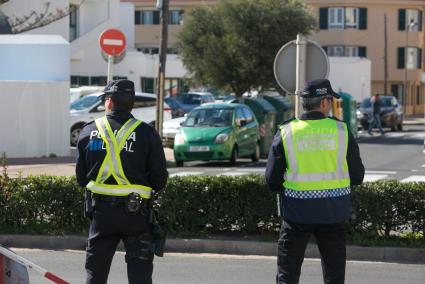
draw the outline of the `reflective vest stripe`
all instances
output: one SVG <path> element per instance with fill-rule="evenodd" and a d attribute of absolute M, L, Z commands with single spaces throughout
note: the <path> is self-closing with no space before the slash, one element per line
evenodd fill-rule
<path fill-rule="evenodd" d="M 339 121 L 336 121 L 336 123 L 338 131 L 338 166 L 339 172 L 343 173 L 345 172 L 347 176 L 344 178 L 349 178 L 348 172 L 346 172 L 348 169 L 344 171 L 343 166 L 346 160 L 346 156 L 348 144 L 348 136 L 347 138 L 348 133 L 345 130 L 343 122 Z M 343 178 L 339 178 L 337 179 L 341 179 Z"/>
<path fill-rule="evenodd" d="M 132 192 L 135 192 L 144 198 L 150 198 L 152 188 L 142 185 L 135 185 L 130 183 L 124 173 L 121 161 L 120 154 L 121 151 L 128 138 L 141 122 L 138 120 L 133 118 L 128 120 L 121 128 L 118 132 L 116 138 L 109 123 L 105 117 L 94 120 L 106 147 L 106 155 L 97 175 L 96 181 L 91 181 L 87 186 L 92 192 L 100 194 L 123 196 L 127 195 Z M 118 185 L 103 184 L 112 175 L 118 184 Z"/>
<path fill-rule="evenodd" d="M 92 181 L 91 180 L 87 186 L 87 188 L 90 190 L 94 193 L 106 195 L 119 196 L 125 196 L 133 192 L 139 194 L 142 198 L 149 199 L 151 196 L 151 188 L 146 186 L 138 185 L 120 185 L 100 184 Z"/>
<path fill-rule="evenodd" d="M 334 180 L 339 180 L 349 178 L 349 176 L 348 172 L 343 172 L 337 171 L 339 172 L 329 173 L 313 173 L 309 174 L 291 173 L 285 173 L 284 176 L 285 180 L 297 182 L 313 182 L 317 181 Z"/>
<path fill-rule="evenodd" d="M 292 129 L 291 123 L 290 123 L 283 126 L 281 131 L 282 141 L 284 141 L 286 145 L 285 149 L 286 151 L 289 164 L 289 171 L 292 172 L 296 172 L 298 167 L 297 162 L 294 151 L 287 151 L 290 149 L 294 149 Z"/>

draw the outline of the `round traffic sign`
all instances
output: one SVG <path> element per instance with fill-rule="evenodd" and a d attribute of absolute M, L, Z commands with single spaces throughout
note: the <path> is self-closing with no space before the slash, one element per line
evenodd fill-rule
<path fill-rule="evenodd" d="M 126 46 L 126 39 L 124 34 L 120 31 L 116 29 L 109 29 L 104 31 L 101 35 L 99 39 L 99 43 L 102 50 L 107 54 L 112 56 L 116 56 L 119 55 L 125 50 Z"/>
<path fill-rule="evenodd" d="M 278 52 L 275 58 L 274 65 L 274 73 L 276 81 L 283 90 L 291 94 L 295 94 L 296 82 L 296 41 L 294 40 L 284 45 Z M 306 81 L 309 81 L 317 79 L 327 79 L 329 72 L 329 60 L 324 50 L 316 43 L 310 40 L 307 40 L 306 53 L 306 62 L 305 77 Z"/>

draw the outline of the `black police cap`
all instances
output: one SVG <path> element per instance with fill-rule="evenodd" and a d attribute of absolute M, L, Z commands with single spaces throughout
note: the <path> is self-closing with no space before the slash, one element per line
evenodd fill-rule
<path fill-rule="evenodd" d="M 134 84 L 132 81 L 124 79 L 120 79 L 118 80 L 114 80 L 109 82 L 105 88 L 103 92 L 106 96 L 135 96 L 135 93 Z"/>
<path fill-rule="evenodd" d="M 326 96 L 331 96 L 336 98 L 340 98 L 340 96 L 335 92 L 333 90 L 329 81 L 330 80 L 324 79 L 316 79 L 318 80 L 308 81 L 305 87 L 299 94 L 302 98 L 312 98 Z"/>

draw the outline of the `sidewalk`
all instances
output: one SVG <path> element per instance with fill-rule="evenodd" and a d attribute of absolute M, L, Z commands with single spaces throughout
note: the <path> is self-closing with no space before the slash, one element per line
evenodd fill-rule
<path fill-rule="evenodd" d="M 167 239 L 166 246 L 166 252 L 197 253 L 231 254 L 234 255 L 252 255 L 277 256 L 277 242 L 262 242 L 256 241 L 234 240 L 200 239 Z M 347 260 L 389 262 L 412 263 L 425 263 L 425 249 L 389 247 L 373 247 L 347 246 Z M 80 236 L 46 236 L 24 235 L 0 235 L 0 243 L 9 247 L 30 248 L 34 248 L 56 250 L 65 250 L 69 249 L 80 250 L 84 250 L 86 246 L 86 237 Z M 305 253 L 305 257 L 310 258 L 321 258 L 316 244 L 309 243 Z M 124 250 L 122 242 L 118 249 Z"/>
<path fill-rule="evenodd" d="M 404 118 L 403 123 L 405 125 L 425 125 L 425 117 L 423 116 L 409 116 Z"/>

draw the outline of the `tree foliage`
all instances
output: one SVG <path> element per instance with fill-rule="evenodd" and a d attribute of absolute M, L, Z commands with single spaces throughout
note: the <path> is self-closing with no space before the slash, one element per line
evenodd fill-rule
<path fill-rule="evenodd" d="M 276 86 L 273 71 L 273 64 L 275 56 L 282 45 L 295 38 L 298 33 L 307 34 L 315 25 L 315 20 L 301 1 L 297 0 L 222 0 L 216 6 L 195 8 L 186 16 L 184 28 L 179 35 L 178 42 L 181 52 L 183 63 L 195 81 L 201 84 L 208 85 L 218 88 L 229 88 L 238 96 L 254 88 L 264 89 Z"/>

